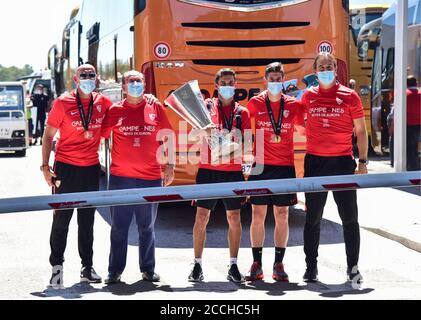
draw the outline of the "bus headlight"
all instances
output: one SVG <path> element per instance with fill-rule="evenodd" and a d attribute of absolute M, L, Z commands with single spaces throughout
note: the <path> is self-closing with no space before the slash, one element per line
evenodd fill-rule
<path fill-rule="evenodd" d="M 25 136 L 25 131 L 23 130 L 19 130 L 17 131 L 13 131 L 12 136 L 12 138 L 24 138 Z"/>

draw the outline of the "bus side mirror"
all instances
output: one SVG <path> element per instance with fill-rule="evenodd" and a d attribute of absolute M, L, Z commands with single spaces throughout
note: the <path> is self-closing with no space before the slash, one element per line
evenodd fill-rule
<path fill-rule="evenodd" d="M 370 48 L 369 41 L 367 40 L 365 40 L 358 44 L 358 56 L 362 59 L 366 59 L 368 56 L 368 51 Z"/>

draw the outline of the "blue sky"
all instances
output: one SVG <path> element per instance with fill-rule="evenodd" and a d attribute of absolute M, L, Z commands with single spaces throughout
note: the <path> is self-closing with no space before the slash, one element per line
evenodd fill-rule
<path fill-rule="evenodd" d="M 59 38 L 60 34 L 68 20 L 72 9 L 79 4 L 79 0 L 4 0 L 0 12 L 0 39 L 1 43 L 0 58 L 0 64 L 4 66 L 9 66 L 14 65 L 20 67 L 26 64 L 32 65 L 36 71 L 46 67 L 48 50 Z"/>
<path fill-rule="evenodd" d="M 73 8 L 79 4 L 81 0 L 4 0 L 0 12 L 0 39 L 1 43 L 0 58 L 0 64 L 7 66 L 15 65 L 21 67 L 25 64 L 29 64 L 33 66 L 36 71 L 46 67 L 48 50 L 53 44 L 57 42 Z M 395 0 L 350 0 L 351 5 L 385 3 L 391 3 Z M 331 1 L 341 1 L 339 0 L 328 0 Z"/>

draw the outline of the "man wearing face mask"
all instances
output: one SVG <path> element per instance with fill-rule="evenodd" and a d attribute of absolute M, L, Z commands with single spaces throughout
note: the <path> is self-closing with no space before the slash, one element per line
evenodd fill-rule
<path fill-rule="evenodd" d="M 145 86 L 145 77 L 138 71 L 129 71 L 123 75 L 123 89 L 126 94 L 127 98 L 121 102 L 113 105 L 108 112 L 103 124 L 103 135 L 106 139 L 113 133 L 112 162 L 111 167 L 110 190 L 158 187 L 170 185 L 174 178 L 174 157 L 170 157 L 169 163 L 164 166 L 163 181 L 161 177 L 161 164 L 158 158 L 158 152 L 162 142 L 159 135 L 161 130 L 173 131 L 163 107 L 156 98 L 148 94 L 144 94 Z M 126 264 L 129 228 L 133 217 L 135 215 L 139 234 L 139 265 L 143 280 L 154 282 L 160 281 L 160 276 L 155 273 L 155 237 L 154 226 L 158 210 L 158 204 L 148 204 L 131 206 L 117 207 L 112 207 L 111 250 L 109 260 L 109 275 L 105 282 L 107 285 L 119 283 Z"/>
<path fill-rule="evenodd" d="M 112 104 L 110 100 L 104 96 L 95 92 L 97 75 L 94 67 L 88 64 L 78 67 L 74 79 L 77 87 L 74 91 L 64 94 L 55 101 L 48 118 L 43 140 L 41 169 L 48 185 L 53 188 L 53 193 L 57 194 L 95 191 L 99 190 L 100 167 L 99 163 L 98 152 L 101 136 L 101 126 L 107 110 Z M 96 273 L 93 267 L 93 232 L 95 208 L 78 209 L 78 239 L 79 253 L 82 261 L 81 282 L 99 283 L 103 280 Z M 63 285 L 63 265 L 69 224 L 73 214 L 72 210 L 55 211 L 50 239 L 51 252 L 50 259 L 53 270 L 50 285 L 59 287 Z M 50 157 L 54 137 L 59 131 L 60 135 L 56 149 L 54 167 L 50 167 Z"/>
<path fill-rule="evenodd" d="M 235 132 L 234 136 L 238 138 L 243 135 L 245 130 L 250 129 L 250 120 L 248 110 L 234 101 L 236 81 L 236 75 L 233 69 L 222 69 L 216 74 L 215 81 L 216 88 L 218 91 L 218 98 L 208 99 L 206 102 L 210 111 L 211 118 L 218 130 L 222 130 L 226 132 Z M 196 180 L 197 184 L 204 184 L 230 182 L 244 181 L 244 177 L 242 171 L 242 155 L 231 158 L 229 163 L 225 164 L 215 164 L 211 162 L 210 150 L 208 145 L 205 142 L 201 151 L 201 161 Z M 228 273 L 228 280 L 238 283 L 244 282 L 244 278 L 238 268 L 237 262 L 242 230 L 240 214 L 242 203 L 245 199 L 237 198 L 223 200 L 224 205 L 227 212 L 227 218 L 229 226 L 228 235 L 230 254 L 230 265 Z M 204 280 L 202 268 L 202 256 L 204 248 L 206 236 L 206 228 L 210 218 L 210 214 L 216 207 L 218 200 L 203 200 L 197 201 L 197 210 L 195 223 L 193 232 L 194 242 L 194 252 L 195 256 L 193 269 L 189 277 L 189 282 L 199 282 Z"/>
<path fill-rule="evenodd" d="M 296 99 L 283 94 L 284 69 L 282 63 L 276 62 L 266 66 L 265 79 L 268 90 L 250 100 L 248 107 L 256 131 L 260 130 L 264 132 L 264 155 L 256 154 L 256 163 L 252 170 L 249 181 L 296 178 L 294 163 L 294 132 L 296 122 L 302 124 L 301 107 Z M 297 194 L 286 195 L 251 197 L 253 215 L 250 233 L 253 257 L 253 262 L 246 280 L 251 281 L 262 280 L 264 276 L 262 268 L 262 254 L 265 235 L 265 222 L 268 206 L 273 206 L 275 221 L 274 241 L 275 245 L 275 257 L 272 278 L 276 281 L 289 281 L 288 275 L 285 271 L 283 261 L 289 237 L 289 227 L 288 223 L 289 207 L 297 204 Z"/>
<path fill-rule="evenodd" d="M 32 105 L 37 108 L 37 118 L 35 126 L 35 138 L 34 145 L 36 145 L 38 138 L 42 139 L 44 132 L 46 118 L 46 114 L 48 107 L 49 98 L 47 94 L 44 93 L 44 89 L 43 85 L 37 85 L 36 90 L 35 88 L 34 93 L 31 97 Z"/>
<path fill-rule="evenodd" d="M 355 174 L 357 166 L 353 156 L 352 140 L 354 129 L 356 135 L 359 154 L 358 174 L 367 174 L 367 166 L 368 140 L 363 107 L 360 99 L 357 93 L 337 82 L 337 62 L 333 54 L 321 53 L 316 58 L 314 64 L 314 70 L 319 81 L 319 86 L 310 88 L 303 96 L 302 101 L 303 111 L 307 116 L 306 126 L 307 138 L 307 154 L 305 160 L 305 177 L 344 175 L 351 175 Z M 357 191 L 337 191 L 333 193 L 343 225 L 347 259 L 347 272 L 348 280 L 354 283 L 362 283 L 362 277 L 358 269 L 360 242 L 360 235 L 358 219 Z M 313 282 L 318 280 L 317 260 L 320 235 L 320 225 L 327 198 L 327 193 L 306 193 L 306 204 L 307 210 L 304 234 L 304 249 L 306 256 L 307 269 L 304 276 L 305 282 Z"/>

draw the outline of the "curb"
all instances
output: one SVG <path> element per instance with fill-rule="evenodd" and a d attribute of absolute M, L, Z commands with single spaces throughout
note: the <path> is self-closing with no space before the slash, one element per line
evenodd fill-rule
<path fill-rule="evenodd" d="M 397 242 L 406 247 L 410 249 L 418 252 L 421 253 L 421 243 L 417 242 L 401 236 L 394 234 L 383 229 L 376 228 L 364 227 L 360 227 L 365 230 L 373 233 L 393 241 Z"/>

